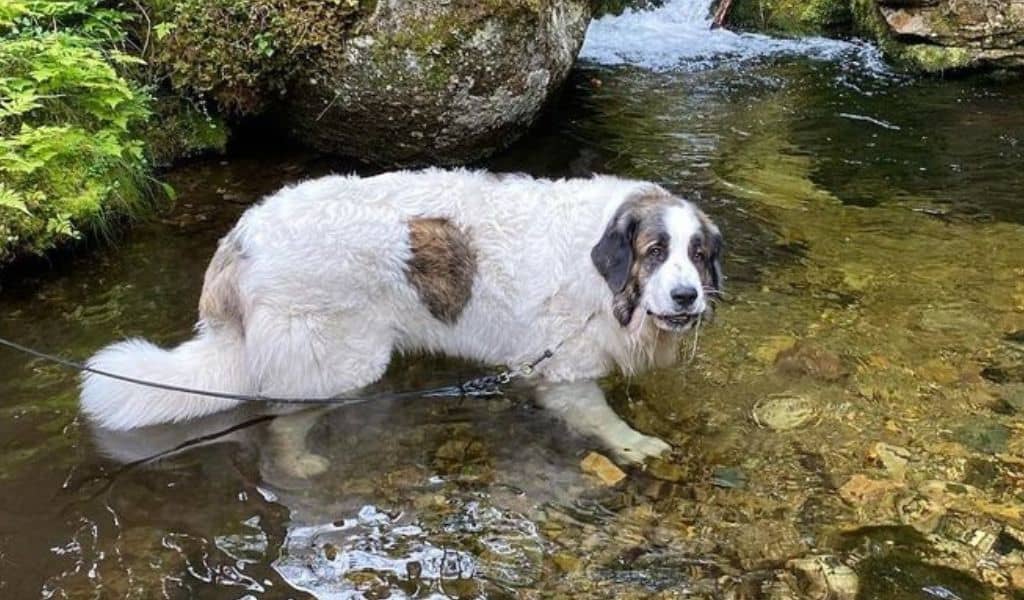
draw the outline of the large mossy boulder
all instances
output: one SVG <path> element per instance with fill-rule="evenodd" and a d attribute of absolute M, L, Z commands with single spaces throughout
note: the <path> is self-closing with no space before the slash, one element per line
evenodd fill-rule
<path fill-rule="evenodd" d="M 939 71 L 986 68 L 1024 69 L 1024 3 L 1016 0 L 853 0 L 858 23 L 866 31 L 873 32 L 888 53 L 918 69 L 935 72 Z"/>
<path fill-rule="evenodd" d="M 318 148 L 377 162 L 405 164 L 469 162 L 506 146 L 532 124 L 547 99 L 563 84 L 580 48 L 589 19 L 589 3 L 584 0 L 395 0 L 378 4 L 345 39 L 304 66 L 287 101 L 288 121 L 297 138 Z"/>
<path fill-rule="evenodd" d="M 222 110 L 242 115 L 266 113 L 276 115 L 297 140 L 312 147 L 383 165 L 458 164 L 481 158 L 508 145 L 534 122 L 545 103 L 564 81 L 581 46 L 591 12 L 590 0 L 178 0 L 151 0 L 162 23 L 151 57 L 177 90 L 213 100 Z"/>

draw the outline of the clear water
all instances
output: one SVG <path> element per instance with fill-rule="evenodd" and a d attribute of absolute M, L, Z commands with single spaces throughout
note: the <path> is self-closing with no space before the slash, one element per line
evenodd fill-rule
<path fill-rule="evenodd" d="M 528 388 L 494 401 L 385 402 L 340 410 L 272 416 L 231 412 L 197 423 L 122 434 L 94 430 L 77 415 L 75 375 L 5 351 L 0 367 L 0 598 L 368 598 L 691 597 L 778 598 L 812 583 L 791 560 L 826 555 L 859 575 L 859 598 L 1011 598 L 1024 556 L 1024 223 L 1024 84 L 1018 81 L 906 79 L 802 50 L 719 54 L 696 69 L 683 54 L 661 61 L 666 47 L 620 39 L 624 59 L 602 60 L 596 48 L 615 44 L 593 36 L 563 98 L 534 134 L 484 166 L 560 177 L 599 171 L 652 179 L 702 203 L 727 232 L 729 299 L 701 335 L 694 359 L 636 379 L 605 381 L 611 403 L 632 425 L 673 443 L 674 454 L 608 489 L 581 472 L 580 459 L 595 446 L 532 405 Z M 249 203 L 286 182 L 352 166 L 286 149 L 238 146 L 226 159 L 196 160 L 165 175 L 179 191 L 178 204 L 155 221 L 139 224 L 116 243 L 61 262 L 50 271 L 1 282 L 0 333 L 77 358 L 124 336 L 142 335 L 168 345 L 189 337 L 203 271 L 217 239 Z M 311 449 L 330 462 L 325 474 L 306 479 L 282 469 L 270 429 L 312 423 Z M 448 382 L 478 372 L 479 366 L 415 356 L 393 366 L 384 384 L 395 389 Z M 181 443 L 237 428 L 178 450 Z"/>

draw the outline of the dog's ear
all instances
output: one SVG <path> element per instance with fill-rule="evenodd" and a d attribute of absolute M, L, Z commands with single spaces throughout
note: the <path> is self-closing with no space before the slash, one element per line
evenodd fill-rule
<path fill-rule="evenodd" d="M 633 240 L 637 225 L 635 219 L 631 218 L 629 214 L 620 210 L 611 219 L 598 243 L 592 248 L 591 257 L 593 263 L 598 271 L 606 281 L 613 293 L 618 294 L 624 290 L 628 281 L 633 261 Z"/>
<path fill-rule="evenodd" d="M 708 258 L 710 273 L 711 284 L 714 289 L 718 291 L 722 291 L 724 278 L 722 267 L 722 259 L 724 244 L 722 235 L 717 227 L 713 225 L 709 225 L 708 248 Z"/>

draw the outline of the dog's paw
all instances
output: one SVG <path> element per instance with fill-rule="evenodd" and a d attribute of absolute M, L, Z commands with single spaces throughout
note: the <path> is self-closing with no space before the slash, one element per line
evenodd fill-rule
<path fill-rule="evenodd" d="M 322 456 L 311 453 L 303 453 L 283 458 L 280 465 L 287 475 L 298 478 L 305 479 L 311 478 L 319 475 L 325 472 L 330 465 L 329 460 Z"/>
<path fill-rule="evenodd" d="M 660 457 L 671 450 L 671 446 L 659 438 L 653 436 L 649 436 L 637 433 L 636 436 L 631 436 L 630 440 L 619 447 L 614 449 L 619 458 L 624 461 L 633 464 L 640 464 L 648 459 Z"/>

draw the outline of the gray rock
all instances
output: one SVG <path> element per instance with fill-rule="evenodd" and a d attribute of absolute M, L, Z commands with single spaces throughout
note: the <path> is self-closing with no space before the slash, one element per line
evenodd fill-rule
<path fill-rule="evenodd" d="M 481 158 L 509 145 L 533 123 L 544 105 L 565 80 L 582 43 L 590 17 L 590 3 L 586 0 L 393 0 L 381 2 L 333 47 L 315 56 L 301 68 L 285 100 L 283 114 L 296 139 L 315 148 L 378 164 L 399 165 L 464 163 Z"/>
<path fill-rule="evenodd" d="M 994 67 L 1018 69 L 1024 67 L 1024 3 L 1004 0 L 878 0 L 878 6 L 886 26 L 895 39 L 906 46 L 907 57 L 926 69 Z"/>

